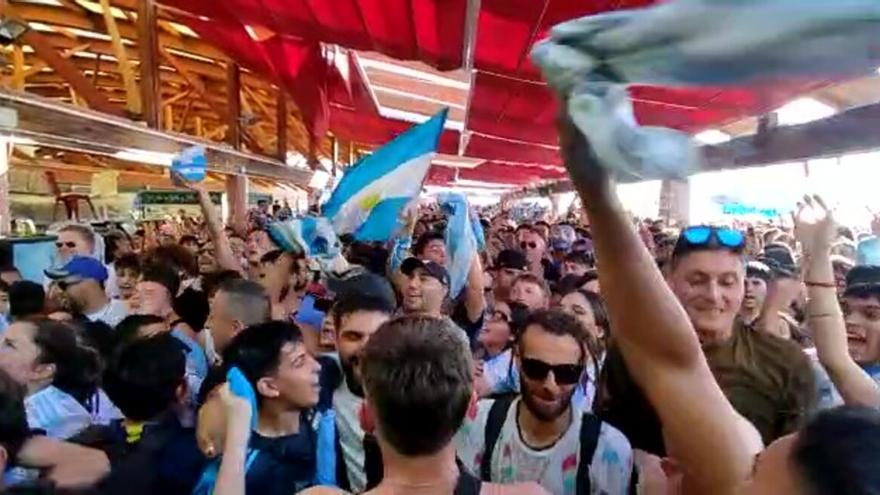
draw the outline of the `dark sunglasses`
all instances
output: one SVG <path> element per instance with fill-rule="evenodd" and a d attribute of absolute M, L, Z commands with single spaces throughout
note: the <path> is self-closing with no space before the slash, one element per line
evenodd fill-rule
<path fill-rule="evenodd" d="M 520 246 L 521 246 L 522 249 L 526 249 L 529 248 L 533 249 L 537 248 L 538 244 L 535 242 L 521 242 Z"/>
<path fill-rule="evenodd" d="M 685 229 L 681 235 L 688 244 L 695 246 L 703 246 L 711 243 L 713 240 L 723 247 L 735 249 L 742 248 L 745 243 L 745 237 L 743 233 L 737 230 L 724 227 L 704 226 L 696 226 Z"/>
<path fill-rule="evenodd" d="M 569 364 L 551 365 L 540 360 L 529 358 L 523 358 L 521 361 L 521 369 L 523 373 L 528 379 L 536 381 L 544 381 L 548 375 L 552 370 L 556 384 L 563 385 L 574 385 L 580 380 L 585 368 L 584 365 L 574 364 Z"/>
<path fill-rule="evenodd" d="M 76 285 L 81 282 L 83 282 L 81 280 L 77 280 L 75 281 L 60 281 L 58 282 L 58 286 L 62 291 L 66 291 L 67 289 Z"/>
<path fill-rule="evenodd" d="M 56 242 L 55 244 L 57 249 L 59 249 L 66 246 L 68 248 L 72 249 L 76 247 L 76 243 L 74 242 L 68 242 L 64 243 L 60 242 Z"/>

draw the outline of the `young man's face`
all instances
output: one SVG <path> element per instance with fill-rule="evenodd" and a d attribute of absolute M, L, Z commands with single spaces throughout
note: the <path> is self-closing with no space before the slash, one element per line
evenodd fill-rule
<path fill-rule="evenodd" d="M 273 249 L 272 243 L 268 235 L 265 231 L 254 231 L 248 235 L 247 244 L 247 255 L 248 259 L 258 261 L 266 253 Z"/>
<path fill-rule="evenodd" d="M 764 279 L 757 277 L 750 277 L 745 279 L 745 289 L 743 302 L 742 306 L 744 310 L 751 311 L 759 311 L 763 308 L 767 293 L 767 283 Z"/>
<path fill-rule="evenodd" d="M 358 311 L 341 317 L 340 326 L 337 330 L 336 346 L 347 384 L 352 392 L 363 397 L 363 388 L 359 368 L 362 352 L 369 339 L 378 329 L 384 323 L 389 320 L 389 315 L 379 312 Z"/>
<path fill-rule="evenodd" d="M 522 393 L 523 402 L 532 414 L 542 421 L 553 421 L 566 412 L 570 406 L 577 383 L 560 383 L 563 381 L 552 372 L 548 373 L 544 376 L 535 376 L 531 370 L 535 367 L 562 365 L 573 367 L 583 366 L 584 351 L 575 339 L 569 335 L 555 335 L 548 332 L 538 325 L 530 325 L 524 332 L 520 341 L 516 358 L 518 367 L 521 371 Z"/>
<path fill-rule="evenodd" d="M 859 297 L 850 296 L 844 299 L 844 314 L 850 354 L 855 361 L 861 364 L 871 364 L 880 362 L 880 300 L 879 296 Z"/>
<path fill-rule="evenodd" d="M 494 283 L 494 291 L 502 293 L 509 293 L 516 278 L 523 273 L 523 271 L 515 268 L 500 268 L 494 272 L 493 285 Z"/>
<path fill-rule="evenodd" d="M 277 399 L 291 409 L 307 409 L 313 407 L 318 403 L 320 390 L 319 381 L 320 364 L 308 353 L 305 345 L 301 342 L 288 342 L 281 347 L 278 369 L 272 375 L 262 378 L 258 384 L 259 392 L 270 399 Z"/>
<path fill-rule="evenodd" d="M 210 311 L 207 325 L 210 330 L 214 348 L 217 353 L 222 353 L 236 334 L 241 331 L 244 327 L 241 322 L 236 316 L 229 311 L 229 295 L 222 290 L 218 290 L 211 302 L 210 307 Z"/>
<path fill-rule="evenodd" d="M 416 268 L 408 277 L 408 281 L 405 296 L 403 302 L 404 310 L 409 313 L 430 313 L 439 312 L 442 307 L 443 301 L 446 295 L 447 288 L 436 278 L 432 276 L 423 268 Z"/>
<path fill-rule="evenodd" d="M 426 244 L 421 256 L 424 261 L 431 261 L 441 266 L 445 266 L 446 262 L 446 246 L 444 241 L 439 239 L 435 239 L 430 241 Z"/>
<path fill-rule="evenodd" d="M 564 261 L 562 267 L 562 276 L 572 275 L 583 276 L 589 271 L 589 267 L 586 265 L 578 262 L 572 261 Z"/>
<path fill-rule="evenodd" d="M 694 251 L 681 257 L 670 274 L 668 283 L 687 313 L 701 341 L 711 341 L 721 335 L 726 335 L 732 330 L 734 321 L 741 307 L 744 295 L 744 283 L 745 269 L 741 257 L 733 252 L 721 250 Z"/>
<path fill-rule="evenodd" d="M 531 311 L 535 311 L 539 309 L 546 309 L 549 305 L 549 300 L 543 289 L 536 284 L 528 281 L 519 281 L 514 284 L 511 293 L 511 302 L 515 303 L 519 303 L 527 307 Z"/>
<path fill-rule="evenodd" d="M 51 377 L 51 372 L 47 373 L 47 366 L 37 363 L 41 351 L 34 341 L 35 328 L 30 323 L 14 323 L 7 328 L 0 340 L 0 368 L 5 372 L 18 384 L 24 386 L 33 383 L 41 376 Z"/>
<path fill-rule="evenodd" d="M 150 314 L 164 318 L 168 316 L 172 310 L 172 297 L 167 288 L 161 284 L 150 281 L 140 281 L 137 286 L 137 293 L 139 300 L 139 314 Z"/>
<path fill-rule="evenodd" d="M 9 296 L 8 292 L 0 291 L 0 314 L 8 315 L 9 311 Z"/>
<path fill-rule="evenodd" d="M 127 268 L 117 271 L 117 285 L 120 292 L 120 296 L 124 299 L 130 299 L 136 292 L 139 275 L 137 271 Z"/>
<path fill-rule="evenodd" d="M 520 248 L 525 252 L 527 260 L 531 263 L 538 263 L 543 257 L 546 250 L 546 242 L 543 237 L 535 232 L 526 230 L 521 232 L 521 237 Z"/>

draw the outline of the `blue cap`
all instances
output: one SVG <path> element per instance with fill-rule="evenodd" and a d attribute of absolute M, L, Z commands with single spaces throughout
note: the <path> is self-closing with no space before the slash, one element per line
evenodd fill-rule
<path fill-rule="evenodd" d="M 75 279 L 82 280 L 91 279 L 102 283 L 106 281 L 108 277 L 108 272 L 105 266 L 98 260 L 94 258 L 81 256 L 75 256 L 68 261 L 63 267 L 45 270 L 45 274 L 51 279 L 55 280 L 66 279 Z"/>

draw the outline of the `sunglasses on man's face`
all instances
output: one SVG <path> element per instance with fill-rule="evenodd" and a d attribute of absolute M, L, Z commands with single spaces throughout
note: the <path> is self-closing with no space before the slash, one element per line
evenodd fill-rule
<path fill-rule="evenodd" d="M 63 280 L 58 282 L 58 287 L 63 291 L 65 291 L 71 287 L 72 287 L 82 282 L 82 280 L 78 280 L 66 281 Z"/>
<path fill-rule="evenodd" d="M 565 364 L 553 365 L 537 359 L 529 358 L 523 358 L 521 362 L 521 370 L 528 379 L 535 381 L 543 382 L 551 371 L 557 384 L 562 385 L 574 385 L 579 381 L 584 371 L 584 365 L 576 364 Z"/>
<path fill-rule="evenodd" d="M 521 246 L 522 249 L 528 249 L 526 248 L 535 249 L 539 246 L 536 242 L 521 242 L 520 246 Z"/>
<path fill-rule="evenodd" d="M 66 247 L 70 249 L 72 249 L 76 247 L 76 243 L 74 242 L 55 242 L 56 248 L 61 249 L 62 247 Z"/>

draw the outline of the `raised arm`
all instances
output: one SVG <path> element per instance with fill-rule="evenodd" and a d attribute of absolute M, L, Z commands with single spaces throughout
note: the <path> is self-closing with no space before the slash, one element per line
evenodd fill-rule
<path fill-rule="evenodd" d="M 226 427 L 225 444 L 221 464 L 218 472 L 213 495 L 245 495 L 246 477 L 246 466 L 251 428 L 251 420 L 254 413 L 248 401 L 237 396 L 230 391 L 228 384 L 223 384 L 220 389 L 219 394 L 226 408 L 227 423 Z"/>
<path fill-rule="evenodd" d="M 832 214 L 819 197 L 807 197 L 797 213 L 795 234 L 804 251 L 805 261 L 805 280 L 808 294 L 807 311 L 807 323 L 812 333 L 820 361 L 846 404 L 880 407 L 880 389 L 866 372 L 859 367 L 849 354 L 844 320 L 838 299 L 830 255 L 831 247 L 837 234 L 837 227 Z"/>
<path fill-rule="evenodd" d="M 760 448 L 760 443 L 726 399 L 711 373 L 686 313 L 670 290 L 618 200 L 614 187 L 607 174 L 596 162 L 596 158 L 584 136 L 564 117 L 561 126 L 561 147 L 567 168 L 589 218 L 598 262 L 600 282 L 608 307 L 614 337 L 634 378 L 641 385 L 660 417 L 669 448 L 680 462 L 696 493 L 726 493 L 749 476 L 754 456 Z"/>
<path fill-rule="evenodd" d="M 38 468 L 45 471 L 50 479 L 55 482 L 58 488 L 69 490 L 87 489 L 93 487 L 110 472 L 110 463 L 104 452 L 42 436 L 35 436 L 25 442 L 18 454 L 17 464 L 25 467 Z"/>

